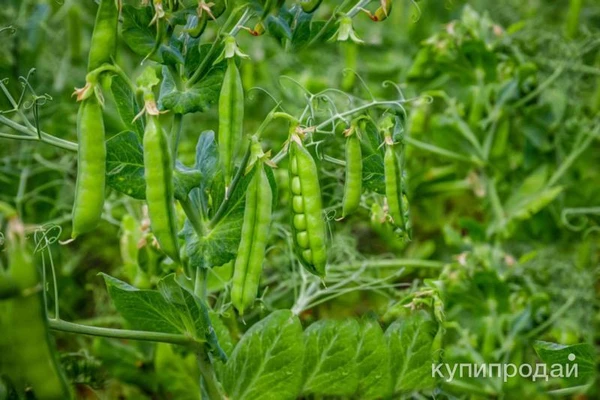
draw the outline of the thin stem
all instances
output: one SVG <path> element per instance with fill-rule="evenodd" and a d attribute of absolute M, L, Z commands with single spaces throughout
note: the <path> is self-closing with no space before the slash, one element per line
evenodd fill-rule
<path fill-rule="evenodd" d="M 8 136 L 0 135 L 0 137 L 4 137 L 13 139 L 30 140 L 36 140 L 70 151 L 77 152 L 78 147 L 77 143 L 66 140 L 56 137 L 44 132 L 40 132 L 40 138 L 35 130 L 26 127 L 0 114 L 0 124 L 3 124 L 13 129 L 26 135 L 22 137 L 17 135 L 12 135 Z"/>
<path fill-rule="evenodd" d="M 597 138 L 598 132 L 600 128 L 597 127 L 594 132 L 590 133 L 584 142 L 576 149 L 572 151 L 566 159 L 562 162 L 560 166 L 557 170 L 552 176 L 549 180 L 546 186 L 550 187 L 556 184 L 558 181 L 571 166 L 582 153 L 587 149 L 593 140 Z"/>
<path fill-rule="evenodd" d="M 180 140 L 182 130 L 182 126 L 183 114 L 174 114 L 171 132 L 171 146 L 174 162 L 177 158 L 178 148 Z"/>
<path fill-rule="evenodd" d="M 354 17 L 359 12 L 367 6 L 372 0 L 360 0 L 346 15 L 350 17 Z"/>
<path fill-rule="evenodd" d="M 88 326 L 55 319 L 48 319 L 50 329 L 57 331 L 94 336 L 143 341 L 149 341 L 167 343 L 181 345 L 192 345 L 198 343 L 190 337 L 179 334 L 174 334 L 155 332 L 119 329 Z"/>
<path fill-rule="evenodd" d="M 433 145 L 411 138 L 407 136 L 404 139 L 405 142 L 417 148 L 450 158 L 455 160 L 462 161 L 474 164 L 481 167 L 484 163 L 479 159 L 473 159 L 452 151 Z"/>
<path fill-rule="evenodd" d="M 194 85 L 201 78 L 218 47 L 218 45 L 222 40 L 220 37 L 221 32 L 229 26 L 241 9 L 237 9 L 232 12 L 219 32 L 217 39 L 213 41 L 211 47 L 198 68 L 189 79 L 186 85 L 188 88 Z M 250 16 L 250 10 L 246 7 L 242 16 L 229 33 L 230 36 L 235 36 L 239 31 L 241 26 L 242 26 L 246 23 Z"/>
<path fill-rule="evenodd" d="M 443 262 L 431 260 L 411 259 L 404 259 L 368 260 L 361 262 L 348 263 L 329 266 L 333 270 L 345 270 L 359 268 L 365 268 L 365 270 L 373 269 L 402 268 L 412 267 L 421 268 L 441 269 L 447 264 Z"/>
<path fill-rule="evenodd" d="M 322 129 L 336 120 L 359 112 L 368 109 L 372 107 L 379 106 L 392 105 L 397 106 L 399 105 L 398 101 L 373 101 L 363 105 L 351 110 L 346 111 L 342 113 L 338 113 L 329 118 L 316 126 L 314 130 L 320 130 Z"/>
<path fill-rule="evenodd" d="M 321 38 L 323 34 L 327 31 L 332 23 L 336 20 L 336 16 L 338 11 L 344 8 L 349 4 L 350 4 L 351 0 L 345 0 L 340 6 L 335 9 L 330 18 L 313 38 L 309 43 L 308 46 L 312 45 Z"/>
<path fill-rule="evenodd" d="M 216 377 L 215 372 L 205 347 L 204 345 L 197 353 L 197 358 L 198 364 L 203 380 L 204 385 L 207 393 L 210 400 L 215 400 L 224 399 L 222 388 Z"/>

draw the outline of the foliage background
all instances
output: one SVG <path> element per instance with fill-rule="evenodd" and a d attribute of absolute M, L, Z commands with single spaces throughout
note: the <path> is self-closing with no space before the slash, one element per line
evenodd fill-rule
<path fill-rule="evenodd" d="M 280 76 L 291 77 L 313 92 L 334 86 L 368 97 L 358 80 L 349 83 L 343 68 L 353 68 L 377 98 L 395 96 L 394 88 L 382 86 L 384 80 L 402 83 L 408 117 L 403 122 L 408 142 L 409 193 L 414 239 L 407 244 L 377 222 L 378 210 L 364 207 L 358 215 L 335 226 L 330 251 L 335 269 L 328 289 L 302 290 L 298 269 L 291 268 L 286 213 L 276 213 L 272 244 L 261 282 L 266 289 L 259 307 L 242 322 L 226 308 L 226 283 L 232 267 L 214 268 L 210 282 L 211 300 L 235 341 L 257 321 L 276 309 L 291 308 L 300 312 L 304 327 L 325 318 L 361 317 L 372 312 L 384 326 L 419 309 L 433 310 L 442 326 L 437 345 L 445 362 L 535 362 L 534 339 L 571 345 L 581 342 L 599 345 L 598 273 L 600 206 L 600 124 L 600 4 L 587 0 L 575 18 L 567 1 L 430 1 L 397 3 L 389 20 L 375 25 L 367 18 L 356 18 L 356 31 L 367 44 L 357 46 L 329 43 L 295 52 L 284 51 L 274 38 L 239 35 L 239 46 L 252 57 L 241 65 L 245 90 L 259 85 L 291 109 L 305 105 L 298 88 Z M 41 130 L 75 141 L 76 104 L 70 93 L 85 80 L 85 62 L 96 6 L 93 2 L 7 0 L 0 11 L 0 27 L 13 27 L 0 32 L 0 77 L 9 93 L 21 93 L 23 76 L 36 93 L 48 97 L 38 111 Z M 140 238 L 141 203 L 111 191 L 103 222 L 98 231 L 66 246 L 52 245 L 52 255 L 59 277 L 61 315 L 67 320 L 104 326 L 123 325 L 112 306 L 99 271 L 139 286 L 152 287 L 169 269 L 150 248 L 131 253 L 128 249 Z M 63 361 L 81 396 L 112 398 L 168 398 L 189 388 L 197 393 L 194 363 L 172 350 L 163 350 L 178 366 L 176 373 L 158 361 L 154 346 L 56 334 Z M 69 226 L 76 170 L 74 154 L 37 142 L 2 139 L 0 154 L 0 200 L 15 206 L 27 224 Z M 545 398 L 547 391 L 573 386 L 568 382 L 513 380 L 508 382 L 462 379 L 422 391 L 416 398 L 436 395 L 463 398 Z M 218 128 L 216 109 L 185 116 L 179 161 L 192 166 L 200 132 Z M 342 170 L 322 162 L 324 198 L 328 212 L 340 211 Z M 273 105 L 265 94 L 254 90 L 247 100 L 245 129 L 252 133 Z M 121 42 L 118 63 L 133 76 L 141 71 L 138 58 Z M 275 124 L 264 134 L 269 147 L 278 150 L 287 138 L 286 126 Z M 109 109 L 106 120 L 109 136 L 122 130 L 116 111 Z M 328 144 L 327 155 L 343 159 L 343 142 Z M 279 170 L 280 204 L 287 202 L 285 173 Z M 0 97 L 0 108 L 11 119 L 9 99 Z M 594 385 L 584 390 L 590 399 L 600 396 Z M 22 108 L 33 119 L 33 109 L 27 107 L 28 93 Z M 358 269 L 362 279 L 347 279 Z"/>

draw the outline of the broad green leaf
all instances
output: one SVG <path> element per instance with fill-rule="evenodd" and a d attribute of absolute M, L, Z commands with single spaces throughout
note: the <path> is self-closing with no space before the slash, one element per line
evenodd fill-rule
<path fill-rule="evenodd" d="M 176 168 L 174 172 L 174 179 L 175 199 L 186 199 L 191 190 L 199 186 L 201 182 L 202 177 L 201 173 L 197 169 L 189 168 L 180 163 L 177 163 Z"/>
<path fill-rule="evenodd" d="M 237 345 L 226 365 L 224 375 L 223 384 L 229 398 L 239 400 L 277 400 L 296 399 L 300 390 L 302 382 L 302 367 L 304 352 L 304 346 L 302 334 L 302 328 L 297 317 L 287 310 L 278 310 L 256 324 L 247 331 Z"/>
<path fill-rule="evenodd" d="M 121 33 L 124 41 L 136 54 L 145 57 L 150 54 L 155 46 L 156 38 L 156 31 L 155 24 L 151 24 L 153 12 L 151 7 L 145 7 L 138 9 L 130 5 L 125 4 L 122 6 L 121 15 L 123 20 Z M 172 63 L 175 59 L 178 62 L 183 62 L 183 58 L 177 49 L 173 46 L 161 43 L 157 51 L 153 53 L 150 59 L 159 62 L 167 62 Z"/>
<path fill-rule="evenodd" d="M 178 114 L 184 114 L 205 111 L 213 105 L 217 103 L 223 78 L 224 72 L 223 66 L 220 64 L 209 70 L 205 76 L 200 81 L 190 88 L 178 88 L 171 73 L 167 67 L 163 67 L 163 80 L 161 86 L 160 95 L 158 101 L 158 105 L 161 110 L 169 110 Z"/>
<path fill-rule="evenodd" d="M 135 97 L 135 95 L 128 84 L 120 76 L 116 75 L 111 78 L 111 90 L 116 104 L 117 110 L 121 119 L 127 128 L 129 130 L 133 131 L 138 135 L 140 139 L 143 137 L 144 129 L 144 118 L 139 118 L 134 121 L 135 116 L 140 112 L 140 108 Z"/>
<path fill-rule="evenodd" d="M 282 18 L 274 15 L 270 15 L 266 18 L 265 23 L 267 32 L 277 40 L 282 45 L 286 39 L 290 39 L 292 37 L 292 33 L 290 27 L 286 21 Z"/>
<path fill-rule="evenodd" d="M 365 189 L 373 191 L 381 194 L 385 194 L 385 183 L 383 158 L 382 147 L 383 140 L 376 124 L 370 119 L 361 121 L 360 125 L 361 143 L 363 159 L 363 184 Z"/>
<path fill-rule="evenodd" d="M 168 398 L 187 400 L 198 400 L 200 391 L 200 375 L 196 357 L 193 353 L 183 354 L 176 353 L 173 345 L 160 343 L 156 345 L 155 362 L 156 377 L 161 386 L 166 392 Z"/>
<path fill-rule="evenodd" d="M 186 250 L 189 257 L 191 265 L 205 267 L 211 267 L 223 265 L 235 258 L 239 244 L 245 204 L 245 195 L 247 187 L 255 171 L 251 171 L 249 174 L 242 177 L 232 194 L 230 195 L 226 209 L 222 212 L 222 217 L 203 237 L 198 237 L 188 224 L 184 228 L 184 235 L 186 238 Z M 216 205 L 221 203 L 212 198 Z M 220 195 L 217 199 L 222 198 Z"/>
<path fill-rule="evenodd" d="M 141 200 L 145 199 L 145 188 L 146 186 L 144 172 L 143 150 L 140 138 L 133 131 L 124 131 L 112 137 L 106 142 L 107 152 L 107 162 L 106 166 L 107 182 L 110 187 L 133 198 Z M 174 177 L 174 182 L 175 192 L 178 199 L 184 198 L 193 189 L 199 186 L 201 182 L 201 173 L 196 169 L 188 168 L 178 163 L 175 170 Z"/>
<path fill-rule="evenodd" d="M 159 291 L 153 290 L 139 290 L 128 284 L 108 275 L 103 274 L 110 296 L 114 303 L 117 310 L 133 329 L 157 332 L 183 334 L 202 342 L 206 341 L 208 332 L 212 331 L 208 317 L 206 306 L 186 290 L 176 283 L 173 274 L 167 276 L 158 283 Z"/>
<path fill-rule="evenodd" d="M 107 183 L 110 187 L 135 199 L 145 199 L 145 185 L 143 155 L 143 151 L 139 136 L 135 133 L 131 131 L 124 131 L 114 136 L 106 141 L 107 156 L 106 161 L 106 167 Z"/>
<path fill-rule="evenodd" d="M 549 374 L 551 373 L 553 365 L 562 365 L 562 370 L 565 376 L 564 381 L 571 386 L 588 385 L 596 374 L 596 364 L 597 356 L 594 348 L 591 344 L 584 343 L 567 346 L 559 344 L 542 341 L 535 341 L 534 348 L 542 361 L 547 365 Z M 571 372 L 575 364 L 577 367 L 577 376 L 572 372 L 570 377 L 566 377 L 566 368 L 568 367 Z"/>
<path fill-rule="evenodd" d="M 228 356 L 230 356 L 234 348 L 233 339 L 229 330 L 224 323 L 219 315 L 215 311 L 209 311 L 209 315 L 213 329 L 215 332 L 219 340 L 219 343 L 224 353 Z"/>
<path fill-rule="evenodd" d="M 96 338 L 93 343 L 92 350 L 93 355 L 101 361 L 103 367 L 109 372 L 111 376 L 118 379 L 123 382 L 136 385 L 148 391 L 155 392 L 158 388 L 158 380 L 152 365 L 151 349 L 144 345 L 138 342 L 126 344 L 116 340 L 101 338 Z"/>
<path fill-rule="evenodd" d="M 325 320 L 318 321 L 307 328 L 304 335 L 306 349 L 304 363 L 304 384 L 303 393 L 320 395 L 347 396 L 354 394 L 358 387 L 359 379 L 356 360 L 360 328 L 355 320 L 350 319 L 345 321 Z"/>
<path fill-rule="evenodd" d="M 405 319 L 399 320 L 390 325 L 384 334 L 388 344 L 391 360 L 392 385 L 394 389 L 394 393 L 405 392 L 433 387 L 434 383 L 431 372 L 431 366 L 433 361 L 432 350 L 433 343 L 437 330 L 437 324 L 424 313 L 418 313 Z"/>
<path fill-rule="evenodd" d="M 357 365 L 359 380 L 358 394 L 360 398 L 365 400 L 372 399 L 387 398 L 391 393 L 390 356 L 384 337 L 383 332 L 379 324 L 376 320 L 365 320 L 361 322 L 361 331 L 358 346 Z"/>

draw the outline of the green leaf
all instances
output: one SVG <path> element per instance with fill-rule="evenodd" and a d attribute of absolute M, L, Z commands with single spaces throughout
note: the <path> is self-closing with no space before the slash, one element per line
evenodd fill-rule
<path fill-rule="evenodd" d="M 192 294 L 183 288 L 176 282 L 174 274 L 169 275 L 159 281 L 158 285 L 159 291 L 153 290 L 139 290 L 128 284 L 106 274 L 102 274 L 108 289 L 109 294 L 114 303 L 117 310 L 133 329 L 166 333 L 183 334 L 192 338 L 197 341 L 202 342 L 207 341 L 207 332 L 212 331 L 206 306 Z"/>
<path fill-rule="evenodd" d="M 373 191 L 380 194 L 385 194 L 385 180 L 382 147 L 383 140 L 375 122 L 370 119 L 365 119 L 360 124 L 361 144 L 363 159 L 363 184 L 365 189 Z"/>
<path fill-rule="evenodd" d="M 437 330 L 437 324 L 424 313 L 419 313 L 405 319 L 399 320 L 390 325 L 384 334 L 388 344 L 391 360 L 392 381 L 394 392 L 405 392 L 433 387 L 434 383 L 431 372 L 431 366 L 433 361 L 432 350 L 433 343 Z"/>
<path fill-rule="evenodd" d="M 107 152 L 106 170 L 108 185 L 112 188 L 135 199 L 144 200 L 146 186 L 144 173 L 143 152 L 142 144 L 138 135 L 131 131 L 124 131 L 112 137 L 106 142 Z M 175 193 L 178 199 L 185 198 L 189 192 L 201 184 L 202 178 L 200 171 L 186 167 L 178 162 L 175 169 L 174 180 Z"/>
<path fill-rule="evenodd" d="M 152 358 L 151 353 L 152 349 L 148 343 L 144 344 L 137 342 L 127 344 L 117 340 L 101 338 L 95 338 L 92 348 L 93 355 L 102 361 L 102 367 L 106 369 L 111 376 L 125 383 L 133 384 L 147 391 L 154 392 L 158 391 L 158 377 L 152 367 Z"/>
<path fill-rule="evenodd" d="M 345 321 L 323 320 L 317 322 L 308 327 L 305 332 L 305 338 L 306 352 L 304 362 L 304 384 L 303 393 L 310 394 L 341 396 L 348 396 L 354 394 L 358 387 L 358 374 L 356 358 L 356 349 L 358 348 L 360 327 L 356 321 L 351 319 Z"/>
<path fill-rule="evenodd" d="M 138 135 L 140 139 L 143 137 L 144 129 L 144 122 L 143 118 L 138 118 L 135 122 L 134 119 L 141 110 L 133 93 L 129 85 L 120 76 L 116 75 L 112 77 L 111 84 L 111 89 L 116 105 L 120 117 L 127 129 L 133 131 Z"/>
<path fill-rule="evenodd" d="M 183 199 L 187 198 L 188 194 L 195 188 L 199 187 L 202 179 L 202 174 L 197 169 L 189 168 L 178 162 L 175 169 L 173 178 L 174 182 L 175 196 L 176 199 Z"/>
<path fill-rule="evenodd" d="M 165 397 L 180 400 L 198 400 L 200 391 L 200 375 L 195 354 L 190 353 L 188 354 L 179 354 L 174 351 L 174 346 L 168 344 L 160 343 L 156 345 L 155 365 L 156 375 L 161 386 L 167 392 Z"/>
<path fill-rule="evenodd" d="M 536 341 L 533 346 L 542 361 L 547 364 L 549 374 L 551 373 L 553 365 L 562 365 L 562 369 L 565 375 L 564 380 L 570 386 L 576 386 L 588 384 L 593 379 L 596 374 L 596 351 L 592 345 L 584 343 L 566 346 L 564 345 L 542 341 Z M 574 367 L 577 364 L 577 377 L 573 372 L 570 377 L 566 377 L 566 368 L 568 367 L 570 372 Z"/>
<path fill-rule="evenodd" d="M 163 81 L 162 81 L 158 105 L 161 110 L 169 110 L 179 114 L 184 114 L 205 111 L 218 101 L 220 90 L 224 75 L 224 67 L 219 63 L 218 65 L 210 69 L 204 77 L 200 81 L 190 88 L 185 88 L 181 89 L 177 88 L 175 81 L 171 73 L 167 67 L 163 67 Z"/>
<path fill-rule="evenodd" d="M 280 44 L 283 44 L 286 39 L 291 39 L 292 35 L 291 29 L 288 24 L 283 18 L 274 15 L 270 15 L 266 18 L 265 23 L 267 32 L 272 36 L 277 39 Z"/>
<path fill-rule="evenodd" d="M 135 199 L 145 199 L 145 185 L 143 155 L 143 149 L 138 135 L 131 131 L 124 131 L 114 136 L 106 141 L 107 156 L 106 161 L 106 171 L 107 184 L 112 188 Z"/>
<path fill-rule="evenodd" d="M 236 347 L 226 365 L 223 384 L 229 398 L 239 400 L 259 399 L 264 400 L 275 400 L 296 399 L 301 388 L 302 370 L 304 347 L 301 325 L 297 317 L 287 310 L 278 310 L 256 324 L 246 332 Z"/>
<path fill-rule="evenodd" d="M 358 347 L 357 365 L 359 380 L 358 394 L 360 398 L 365 400 L 372 399 L 387 398 L 391 393 L 390 357 L 382 329 L 376 320 L 365 320 L 361 322 L 361 329 Z"/>
<path fill-rule="evenodd" d="M 232 194 L 230 195 L 227 206 L 220 219 L 205 236 L 199 237 L 187 223 L 184 229 L 184 235 L 186 238 L 186 250 L 189 257 L 191 265 L 206 267 L 220 266 L 234 259 L 237 253 L 240 238 L 245 204 L 245 196 L 246 190 L 254 173 L 254 169 L 250 173 L 242 177 Z M 211 199 L 217 207 L 220 203 L 223 195 Z M 221 185 L 217 185 L 217 191 L 224 192 L 224 187 Z M 210 192 L 215 193 L 214 189 Z"/>
<path fill-rule="evenodd" d="M 151 7 L 145 7 L 138 9 L 125 3 L 122 7 L 121 15 L 123 20 L 121 33 L 124 41 L 130 48 L 134 52 L 139 55 L 145 57 L 152 52 L 156 42 L 156 31 L 155 24 L 151 24 L 153 12 Z M 159 62 L 167 62 L 172 63 L 175 61 L 183 63 L 183 58 L 176 48 L 162 43 L 159 47 L 157 51 L 153 53 L 150 59 Z"/>

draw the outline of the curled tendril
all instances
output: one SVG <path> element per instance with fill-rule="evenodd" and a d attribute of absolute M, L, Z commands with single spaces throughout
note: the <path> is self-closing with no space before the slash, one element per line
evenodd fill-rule
<path fill-rule="evenodd" d="M 304 87 L 301 83 L 294 79 L 288 76 L 284 75 L 279 77 L 279 84 L 283 87 L 282 81 L 285 80 L 289 81 L 294 84 L 299 88 L 305 93 L 311 97 L 314 97 L 314 94 Z"/>
<path fill-rule="evenodd" d="M 15 28 L 11 25 L 1 28 L 0 29 L 0 33 L 6 32 L 7 30 L 9 35 L 13 35 L 17 32 L 16 28 Z"/>
<path fill-rule="evenodd" d="M 588 225 L 590 219 L 588 215 L 600 215 L 600 206 L 595 208 L 569 208 L 563 209 L 561 215 L 561 219 L 564 225 L 569 229 L 576 232 L 581 231 Z M 586 231 L 586 235 L 589 230 L 597 227 L 592 227 Z M 570 221 L 569 217 L 573 217 Z"/>
<path fill-rule="evenodd" d="M 277 104 L 281 102 L 277 100 L 273 94 L 272 94 L 267 90 L 261 87 L 256 86 L 251 88 L 248 91 L 248 99 L 252 101 L 256 98 L 256 95 L 252 93 L 255 92 L 261 92 L 265 94 L 272 99 L 274 103 L 276 103 Z"/>
<path fill-rule="evenodd" d="M 34 234 L 34 239 L 36 246 L 33 252 L 40 252 L 46 249 L 51 245 L 59 241 L 59 237 L 61 236 L 62 232 L 62 228 L 58 225 L 51 225 L 47 226 L 43 226 L 37 229 Z"/>
<path fill-rule="evenodd" d="M 395 88 L 398 93 L 400 102 L 401 101 L 406 101 L 402 90 L 400 87 L 400 85 L 390 80 L 386 80 L 382 82 L 382 86 L 385 88 L 387 88 L 391 86 Z"/>
<path fill-rule="evenodd" d="M 586 238 L 591 234 L 596 232 L 600 232 L 600 227 L 596 226 L 592 226 L 594 227 L 591 227 L 584 232 L 583 237 Z"/>
<path fill-rule="evenodd" d="M 415 23 L 419 21 L 421 16 L 422 16 L 422 11 L 416 0 L 411 0 L 411 4 L 412 3 L 416 10 L 416 14 L 413 14 L 412 19 L 411 17 L 413 23 L 414 21 Z M 452 4 L 452 0 L 446 2 Z"/>

